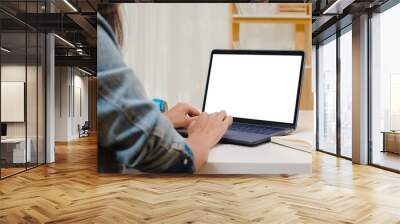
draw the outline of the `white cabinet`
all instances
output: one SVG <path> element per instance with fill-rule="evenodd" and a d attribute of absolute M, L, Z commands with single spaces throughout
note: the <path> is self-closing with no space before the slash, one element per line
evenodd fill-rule
<path fill-rule="evenodd" d="M 31 162 L 32 153 L 31 152 L 32 146 L 32 142 L 30 138 L 27 139 L 27 146 L 25 151 L 25 138 L 9 138 L 5 139 L 2 139 L 1 142 L 2 148 L 2 152 L 8 152 L 7 155 L 1 157 L 6 160 L 7 163 L 20 163 Z"/>

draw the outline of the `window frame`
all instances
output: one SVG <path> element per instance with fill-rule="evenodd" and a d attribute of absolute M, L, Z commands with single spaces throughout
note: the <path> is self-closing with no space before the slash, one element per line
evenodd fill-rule
<path fill-rule="evenodd" d="M 381 14 L 395 6 L 399 4 L 400 0 L 389 0 L 384 3 L 376 8 L 372 9 L 367 12 L 368 16 L 368 30 L 367 34 L 368 42 L 368 67 L 367 71 L 368 83 L 368 109 L 367 113 L 368 121 L 368 150 L 367 155 L 368 165 L 379 168 L 385 170 L 397 173 L 400 173 L 400 170 L 374 163 L 373 160 L 373 141 L 372 118 L 373 120 L 372 105 L 373 105 L 372 98 L 373 91 L 372 84 L 372 53 L 373 55 L 372 46 L 373 37 L 372 32 L 373 31 L 372 24 L 372 19 L 374 18 L 374 14 Z"/>
<path fill-rule="evenodd" d="M 25 132 L 23 137 L 25 140 L 25 163 L 23 169 L 20 170 L 7 175 L 4 175 L 0 162 L 0 181 L 38 167 L 47 163 L 47 97 L 47 43 L 48 45 L 47 33 L 33 27 L 26 23 L 24 23 L 24 29 L 19 32 L 25 36 L 24 45 L 25 59 L 25 72 L 24 115 L 24 128 Z M 36 125 L 36 135 L 32 138 L 36 138 L 37 143 L 36 146 L 36 161 L 28 165 L 27 159 L 28 153 L 27 154 L 28 134 L 28 123 L 27 100 L 28 66 L 31 63 L 36 67 L 35 71 L 36 79 L 36 91 L 32 94 L 36 95 L 36 122 L 33 122 L 33 125 Z M 40 52 L 44 55 L 40 55 L 44 61 L 41 72 L 44 91 L 41 95 L 45 97 L 42 100 L 43 105 L 41 105 L 44 113 L 42 122 L 43 126 L 43 140 L 42 151 L 43 155 L 41 155 L 43 162 L 39 162 L 39 112 L 39 83 L 38 79 L 39 73 L 39 42 L 40 40 L 43 48 Z M 36 45 L 35 50 L 36 56 L 35 60 L 28 63 L 28 34 L 32 34 L 37 37 L 35 43 Z M 30 2 L 36 4 L 36 11 L 39 12 L 39 2 L 44 2 L 41 0 L 35 0 Z M 0 10 L 4 13 L 8 14 L 14 19 L 18 21 L 18 19 L 0 6 Z M 0 53 L 0 83 L 2 78 L 1 73 L 3 59 Z M 25 5 L 25 18 L 28 12 L 27 7 L 28 1 L 22 1 Z M 2 34 L 9 32 L 1 30 L 0 33 L 0 45 L 2 45 Z M 2 147 L 0 143 L 0 155 L 1 157 Z M 44 12 L 48 12 L 48 7 L 46 7 Z M 1 111 L 1 104 L 0 109 Z"/>
<path fill-rule="evenodd" d="M 352 31 L 352 24 L 351 22 L 340 28 L 338 26 L 336 32 L 323 39 L 318 41 L 316 45 L 316 69 L 315 73 L 316 77 L 316 134 L 316 150 L 324 153 L 346 159 L 351 161 L 352 158 L 342 155 L 341 150 L 341 121 L 340 114 L 341 110 L 340 105 L 341 101 L 340 97 L 341 93 L 340 87 L 341 83 L 341 67 L 340 62 L 341 58 L 340 51 L 340 41 L 341 36 L 347 33 Z M 320 95 L 319 90 L 319 69 L 320 63 L 319 52 L 318 52 L 321 44 L 325 44 L 331 41 L 336 41 L 336 62 L 335 60 L 336 66 L 336 153 L 329 152 L 319 147 L 319 121 L 320 123 L 319 114 L 319 99 Z"/>

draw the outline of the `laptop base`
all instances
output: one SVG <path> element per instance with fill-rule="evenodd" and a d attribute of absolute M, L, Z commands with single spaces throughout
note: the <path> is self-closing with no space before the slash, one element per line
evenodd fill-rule
<path fill-rule="evenodd" d="M 266 143 L 271 141 L 271 137 L 274 136 L 281 134 L 282 133 L 276 133 L 268 135 L 254 133 L 239 131 L 233 130 L 229 130 L 229 128 L 220 141 L 220 143 L 226 143 L 238 145 L 249 146 L 256 146 L 261 144 Z M 183 128 L 179 128 L 181 129 L 177 129 L 177 132 L 184 137 L 188 137 L 187 130 Z"/>

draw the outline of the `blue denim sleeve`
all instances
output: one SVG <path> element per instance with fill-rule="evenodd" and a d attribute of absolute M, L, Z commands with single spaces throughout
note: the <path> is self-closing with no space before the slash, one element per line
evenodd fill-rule
<path fill-rule="evenodd" d="M 99 153 L 102 152 L 116 160 L 117 163 L 128 168 L 134 168 L 143 172 L 162 173 L 191 173 L 195 170 L 193 157 L 191 149 L 187 146 L 184 140 L 175 130 L 170 123 L 151 100 L 146 97 L 143 87 L 131 68 L 124 63 L 123 58 L 113 33 L 106 21 L 102 17 L 98 15 L 98 21 L 97 32 L 98 40 L 97 65 L 98 99 L 97 105 L 98 123 L 98 141 Z"/>

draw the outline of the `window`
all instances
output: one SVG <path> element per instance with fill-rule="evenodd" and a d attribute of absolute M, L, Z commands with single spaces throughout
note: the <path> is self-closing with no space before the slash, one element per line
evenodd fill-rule
<path fill-rule="evenodd" d="M 0 147 L 0 178 L 4 178 L 37 166 L 41 164 L 45 163 L 45 69 L 44 69 L 46 53 L 45 52 L 45 35 L 35 28 L 26 24 L 12 15 L 4 12 L 15 8 L 15 2 L 10 1 L 6 2 L 1 1 L 0 7 L 4 6 L 4 10 L 0 11 L 0 17 L 7 22 L 0 23 L 0 45 L 1 49 L 0 56 L 0 87 L 1 91 L 0 104 L 1 120 L 0 118 L 2 137 Z M 41 6 L 44 5 L 44 1 L 33 1 L 35 2 L 20 1 L 17 5 L 21 13 L 19 16 L 24 16 L 23 12 L 32 13 L 38 13 L 44 10 Z"/>
<path fill-rule="evenodd" d="M 352 37 L 351 26 L 343 31 L 344 32 L 340 37 L 340 123 L 340 148 L 341 156 L 352 158 Z"/>
<path fill-rule="evenodd" d="M 318 73 L 317 76 L 318 83 L 317 98 L 318 133 L 317 138 L 318 138 L 317 145 L 318 150 L 334 154 L 346 158 L 351 159 L 352 155 L 352 26 L 350 24 L 318 45 L 317 56 Z"/>
<path fill-rule="evenodd" d="M 318 110 L 318 149 L 324 151 L 331 153 L 336 153 L 336 105 L 336 39 L 333 39 L 319 46 L 317 54 L 318 54 L 318 100 L 317 104 Z"/>
<path fill-rule="evenodd" d="M 370 128 L 372 147 L 370 153 L 370 159 L 373 164 L 396 170 L 400 170 L 400 80 L 400 64 L 398 58 L 400 50 L 400 44 L 398 40 L 400 39 L 400 27 L 397 25 L 400 20 L 400 4 L 395 6 L 381 13 L 373 15 L 371 19 L 371 37 L 372 41 L 371 46 L 371 58 L 372 62 L 371 81 L 371 95 L 370 102 L 371 106 L 370 117 L 371 123 Z"/>

